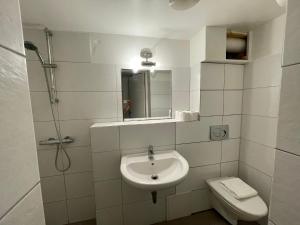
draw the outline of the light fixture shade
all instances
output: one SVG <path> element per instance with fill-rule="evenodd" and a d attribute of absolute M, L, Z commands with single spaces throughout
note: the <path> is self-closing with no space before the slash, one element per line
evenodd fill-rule
<path fill-rule="evenodd" d="M 169 4 L 173 9 L 178 10 L 185 10 L 190 8 L 197 4 L 200 0 L 169 0 Z"/>

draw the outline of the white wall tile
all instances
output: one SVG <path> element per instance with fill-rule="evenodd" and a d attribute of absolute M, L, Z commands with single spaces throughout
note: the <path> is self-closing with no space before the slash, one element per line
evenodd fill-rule
<path fill-rule="evenodd" d="M 201 189 L 203 190 L 199 190 L 188 192 L 182 193 L 170 196 L 167 199 L 167 220 L 171 220 L 191 215 L 192 213 L 196 213 L 198 212 L 207 210 L 211 208 L 210 201 L 210 194 L 208 190 L 209 189 Z"/>
<path fill-rule="evenodd" d="M 222 162 L 226 162 L 239 160 L 240 143 L 240 139 L 230 139 L 222 141 Z"/>
<path fill-rule="evenodd" d="M 91 171 L 93 170 L 92 165 L 92 155 L 90 147 L 72 147 L 68 148 L 67 146 L 66 150 L 68 153 L 71 159 L 71 168 L 70 166 L 69 170 L 65 171 L 65 174 L 72 173 L 82 172 Z M 64 154 L 64 164 L 66 164 L 67 160 Z"/>
<path fill-rule="evenodd" d="M 200 90 L 196 90 L 198 91 L 191 91 L 190 94 L 190 110 L 195 112 L 199 112 L 200 110 Z"/>
<path fill-rule="evenodd" d="M 241 140 L 240 153 L 240 161 L 244 162 L 253 167 L 269 175 L 269 176 L 273 176 L 274 169 L 275 153 L 275 149 L 270 147 L 269 147 L 249 141 L 248 141 L 244 139 Z"/>
<path fill-rule="evenodd" d="M 75 198 L 84 197 L 94 195 L 94 189 L 93 176 L 92 172 L 83 172 L 81 173 L 69 174 L 65 176 L 66 194 L 68 199 Z"/>
<path fill-rule="evenodd" d="M 203 116 L 222 115 L 223 115 L 223 91 L 201 91 L 200 98 L 201 98 L 200 103 L 200 115 Z"/>
<path fill-rule="evenodd" d="M 18 224 L 35 225 L 44 225 L 45 223 L 43 201 L 42 203 L 41 193 L 41 189 L 40 185 L 37 185 L 34 189 L 29 192 L 12 210 L 2 218 L 1 217 L 0 224 L 3 225 L 14 225 Z"/>
<path fill-rule="evenodd" d="M 64 121 L 60 121 L 61 131 L 63 137 L 68 136 L 69 136 L 75 140 L 73 143 L 67 145 L 67 147 L 82 146 L 86 146 L 90 145 L 90 127 L 93 123 L 93 120 L 66 120 Z"/>
<path fill-rule="evenodd" d="M 86 198 L 81 198 L 71 199 L 67 201 L 68 207 L 69 222 L 71 223 L 75 222 L 88 220 L 96 218 L 95 217 L 95 202 L 93 197 L 84 197 Z"/>
<path fill-rule="evenodd" d="M 207 179 L 218 177 L 220 176 L 220 165 L 218 164 L 214 164 L 216 165 L 213 165 L 197 167 L 190 168 L 189 173 L 185 180 L 183 182 L 176 186 L 176 193 L 183 192 L 191 191 L 194 190 L 208 188 L 206 182 Z"/>
<path fill-rule="evenodd" d="M 294 65 L 296 66 L 291 66 L 284 69 L 283 77 L 282 81 L 282 85 L 280 105 L 280 114 L 278 123 L 278 128 L 277 147 L 286 151 L 300 155 L 300 142 L 299 138 L 300 126 L 300 116 L 299 118 L 300 108 L 299 102 L 300 96 L 299 88 L 300 82 L 300 78 L 299 73 L 300 69 L 300 65 Z"/>
<path fill-rule="evenodd" d="M 146 191 L 138 188 L 136 188 L 129 184 L 123 181 L 122 184 L 123 204 L 126 204 L 135 202 L 139 202 L 148 201 L 152 200 L 151 192 L 150 191 Z M 170 188 L 158 191 L 157 194 L 157 198 L 162 199 L 166 198 L 165 197 L 175 193 L 175 187 L 172 187 Z"/>
<path fill-rule="evenodd" d="M 300 34 L 300 27 L 297 21 L 299 21 L 300 17 L 300 6 L 299 1 L 295 0 L 289 0 L 287 8 L 287 18 L 285 34 L 284 47 L 283 65 L 289 65 L 300 62 L 300 56 L 299 52 L 300 48 L 299 40 Z"/>
<path fill-rule="evenodd" d="M 135 203 L 127 205 L 124 206 L 124 225 L 145 225 L 157 223 L 165 220 L 166 218 L 166 204 L 165 199 L 157 199 L 157 203 L 153 205 L 152 201 L 142 202 Z"/>
<path fill-rule="evenodd" d="M 96 211 L 97 225 L 123 225 L 123 219 L 122 206 L 117 206 L 115 207 L 107 208 Z"/>
<path fill-rule="evenodd" d="M 121 186 L 121 180 L 109 180 L 111 181 L 100 182 L 96 182 L 95 185 L 95 194 L 96 206 L 97 210 L 114 206 L 120 205 L 122 201 Z"/>
<path fill-rule="evenodd" d="M 192 66 L 191 66 L 190 70 L 191 74 L 190 83 L 190 91 L 200 91 L 200 84 L 201 78 L 200 73 L 201 63 L 198 63 L 196 64 Z"/>
<path fill-rule="evenodd" d="M 240 137 L 241 123 L 241 116 L 239 115 L 233 115 L 231 116 L 224 116 L 223 119 L 223 125 L 229 125 L 229 138 L 238 138 Z"/>
<path fill-rule="evenodd" d="M 63 225 L 67 223 L 68 223 L 68 218 L 66 201 L 58 201 L 60 202 L 56 202 L 44 204 L 45 214 L 46 224 L 49 225 Z"/>
<path fill-rule="evenodd" d="M 237 177 L 238 175 L 238 161 L 233 161 L 235 162 L 229 162 L 221 163 L 221 176 L 224 177 Z"/>
<path fill-rule="evenodd" d="M 127 149 L 123 149 L 122 148 L 121 153 L 122 157 L 124 155 L 140 153 L 147 152 L 148 150 L 148 146 L 144 148 L 137 148 Z M 154 152 L 158 151 L 175 150 L 176 148 L 174 143 L 173 145 L 159 146 L 155 146 L 154 148 Z"/>
<path fill-rule="evenodd" d="M 91 139 L 92 151 L 95 152 L 110 151 L 119 149 L 119 127 L 103 127 L 105 128 L 100 127 L 90 128 L 91 132 Z"/>
<path fill-rule="evenodd" d="M 225 82 L 224 89 L 243 89 L 243 82 L 244 66 L 242 65 L 237 65 L 225 64 Z"/>
<path fill-rule="evenodd" d="M 185 40 L 174 40 L 168 39 L 160 40 L 156 38 L 140 37 L 136 37 L 124 35 L 100 34 L 93 33 L 91 36 L 91 42 L 92 60 L 93 62 L 102 63 L 112 64 L 127 65 L 132 68 L 137 65 L 140 61 L 139 54 L 140 54 L 140 50 L 146 46 L 155 46 L 155 52 L 154 56 L 151 60 L 157 62 L 157 66 L 161 67 L 165 66 L 188 67 L 189 65 L 189 42 Z"/>
<path fill-rule="evenodd" d="M 239 177 L 248 184 L 252 187 L 257 190 L 259 195 L 266 203 L 268 205 L 270 200 L 270 196 L 272 183 L 272 177 L 271 177 L 240 161 L 239 164 Z"/>
<path fill-rule="evenodd" d="M 26 67 L 24 58 L 0 47 L 0 81 L 1 85 L 0 92 L 0 116 L 1 120 L 0 127 L 1 132 L 0 137 L 1 148 L 0 155 L 0 184 L 1 188 L 0 197 L 0 217 L 6 212 L 39 181 L 39 177 L 37 157 L 34 136 L 32 113 L 27 78 Z M 1 12 L 7 7 L 11 7 L 18 14 L 15 7 L 17 2 L 13 1 L 12 3 L 5 1 L 1 3 Z M 1 14 L 1 19 L 6 14 Z"/>
<path fill-rule="evenodd" d="M 46 81 L 43 68 L 41 65 L 42 64 L 38 61 L 32 61 L 27 59 L 26 62 L 27 66 L 28 78 L 30 91 L 42 91 L 46 92 L 47 90 Z"/>
<path fill-rule="evenodd" d="M 270 20 L 263 24 L 259 26 L 257 26 L 253 29 L 252 46 L 251 57 L 254 59 L 269 55 L 277 54 L 282 52 L 283 48 L 285 29 L 285 19 L 286 15 L 282 14 L 281 16 L 277 17 L 272 20 Z"/>
<path fill-rule="evenodd" d="M 278 117 L 279 110 L 280 92 L 280 87 L 271 87 L 267 88 L 261 88 L 244 90 L 243 101 L 243 114 L 247 114 L 258 115 L 267 116 Z"/>
<path fill-rule="evenodd" d="M 190 215 L 191 213 L 191 192 L 185 192 L 187 193 L 182 193 L 170 196 L 167 199 L 167 220 L 173 220 L 179 218 L 185 217 Z"/>
<path fill-rule="evenodd" d="M 59 92 L 58 96 L 60 103 L 58 107 L 59 111 L 59 115 L 61 120 L 79 119 L 116 118 L 117 116 L 117 92 Z"/>
<path fill-rule="evenodd" d="M 15 0 L 11 0 L 13 1 L 1 1 L 0 4 L 1 11 L 0 20 L 1 21 L 0 26 L 0 33 L 2 34 L 0 38 L 0 44 L 9 48 L 22 54 L 24 54 L 24 49 L 22 31 L 22 25 L 21 16 L 19 11 L 20 9 L 19 1 Z"/>
<path fill-rule="evenodd" d="M 242 104 L 243 92 L 241 91 L 224 91 L 224 115 L 241 114 L 242 110 Z"/>
<path fill-rule="evenodd" d="M 211 209 L 210 196 L 209 190 L 207 189 L 202 189 L 204 190 L 200 190 L 192 191 L 192 200 L 191 204 L 192 208 L 192 213 L 194 213 Z"/>
<path fill-rule="evenodd" d="M 103 180 L 116 179 L 121 177 L 120 171 L 120 167 L 121 157 L 120 151 L 111 151 L 109 152 L 97 153 L 93 153 L 93 170 L 94 180 L 98 181 Z"/>
<path fill-rule="evenodd" d="M 186 122 L 180 122 L 176 123 L 176 144 L 187 143 L 203 141 L 209 141 L 209 126 L 222 124 L 222 117 L 218 116 L 213 116 L 215 117 L 202 117 L 201 116 L 200 121 Z"/>
<path fill-rule="evenodd" d="M 52 121 L 53 119 L 50 105 L 48 92 L 31 92 L 30 95 L 31 95 L 32 109 L 33 113 L 33 117 L 34 121 Z M 54 112 L 57 117 L 57 108 L 58 107 L 54 106 Z"/>
<path fill-rule="evenodd" d="M 245 64 L 244 83 L 244 88 L 252 88 L 263 87 L 276 86 L 280 86 L 281 82 L 282 73 L 281 64 L 281 54 L 273 54 L 275 55 L 270 55 L 255 60 L 246 65 Z"/>
<path fill-rule="evenodd" d="M 89 33 L 72 32 L 56 31 L 55 31 L 52 38 L 53 42 L 53 57 L 55 61 L 81 62 L 90 62 L 91 59 L 90 54 L 90 37 Z"/>
<path fill-rule="evenodd" d="M 187 144 L 176 145 L 176 149 L 188 162 L 190 167 L 202 166 L 204 165 L 215 164 L 221 161 L 221 142 L 203 142 L 199 143 L 195 143 Z"/>
<path fill-rule="evenodd" d="M 172 109 L 173 115 L 175 115 L 174 113 L 176 110 L 179 111 L 190 110 L 190 95 L 189 91 L 173 91 L 172 94 Z"/>
<path fill-rule="evenodd" d="M 41 184 L 42 190 L 43 202 L 46 203 L 63 200 L 65 200 L 66 197 L 65 192 L 64 178 L 61 174 L 61 176 L 57 176 L 47 177 L 41 179 Z"/>
<path fill-rule="evenodd" d="M 243 126 L 242 132 L 241 134 L 243 138 L 262 144 L 272 147 L 275 147 L 276 142 L 277 124 L 277 118 L 272 118 L 256 116 L 243 116 L 242 123 L 242 128 Z"/>
<path fill-rule="evenodd" d="M 138 148 L 147 147 L 150 145 L 157 146 L 170 145 L 175 144 L 175 123 L 165 123 L 163 124 L 158 124 L 138 125 L 134 125 L 124 126 L 120 127 L 120 149 Z"/>
<path fill-rule="evenodd" d="M 189 91 L 190 89 L 190 68 L 188 67 L 184 68 L 176 68 L 172 69 L 172 91 Z"/>
<path fill-rule="evenodd" d="M 300 196 L 297 194 L 299 190 L 300 186 L 299 169 L 300 171 L 300 157 L 284 152 L 276 150 L 276 157 L 274 179 L 272 189 L 272 195 L 270 217 L 272 221 L 276 224 L 284 224 L 295 225 L 299 223 L 300 217 L 299 213 L 300 201 Z"/>
<path fill-rule="evenodd" d="M 114 65 L 101 64 L 83 63 L 59 62 L 55 71 L 57 88 L 58 91 L 117 91 L 116 86 L 116 69 Z"/>
<path fill-rule="evenodd" d="M 201 90 L 217 90 L 224 89 L 224 66 L 223 64 L 207 63 L 202 63 L 201 66 Z"/>
<path fill-rule="evenodd" d="M 39 165 L 40 177 L 44 177 L 57 175 L 61 175 L 63 173 L 56 169 L 55 164 L 56 150 L 52 149 L 54 150 L 46 150 L 38 151 L 38 159 Z M 60 152 L 58 159 L 58 164 L 59 168 L 63 168 L 62 154 Z"/>

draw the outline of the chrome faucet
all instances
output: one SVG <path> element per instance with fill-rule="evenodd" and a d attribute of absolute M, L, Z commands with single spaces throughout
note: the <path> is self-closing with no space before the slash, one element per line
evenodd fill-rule
<path fill-rule="evenodd" d="M 154 154 L 153 145 L 149 145 L 148 148 L 148 157 L 150 161 L 154 160 Z"/>

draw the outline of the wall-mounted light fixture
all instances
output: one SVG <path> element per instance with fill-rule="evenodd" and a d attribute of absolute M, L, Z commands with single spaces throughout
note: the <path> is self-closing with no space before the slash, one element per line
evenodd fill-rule
<path fill-rule="evenodd" d="M 141 65 L 147 67 L 151 67 L 156 65 L 156 62 L 149 61 L 148 59 L 152 58 L 153 57 L 153 53 L 152 53 L 151 49 L 147 48 L 143 48 L 140 53 L 140 56 L 145 59 L 145 60 L 141 62 Z"/>

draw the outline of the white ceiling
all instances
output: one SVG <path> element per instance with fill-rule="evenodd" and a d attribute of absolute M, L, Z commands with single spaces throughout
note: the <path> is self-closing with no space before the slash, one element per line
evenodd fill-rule
<path fill-rule="evenodd" d="M 122 34 L 166 38 L 188 39 L 205 25 L 221 25 L 234 24 L 234 26 L 250 26 L 270 19 L 280 15 L 284 10 L 277 5 L 276 0 L 202 0 L 194 7 L 185 11 L 176 11 L 168 6 L 168 0 L 20 0 L 23 23 L 38 24 L 42 24 L 53 30 L 62 30 Z"/>

